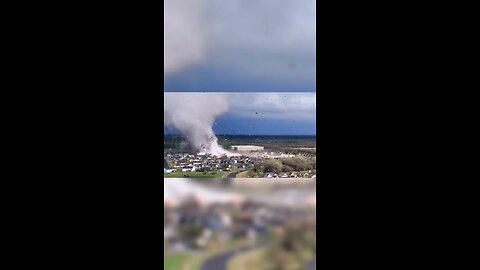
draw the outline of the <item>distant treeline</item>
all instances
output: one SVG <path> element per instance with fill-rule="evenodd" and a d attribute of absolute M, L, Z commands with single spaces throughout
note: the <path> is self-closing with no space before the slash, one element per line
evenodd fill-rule
<path fill-rule="evenodd" d="M 255 145 L 264 146 L 269 151 L 273 151 L 292 152 L 292 149 L 288 150 L 288 148 L 314 148 L 316 145 L 316 136 L 282 136 L 274 135 L 276 136 L 256 135 L 217 135 L 218 141 L 221 146 L 229 150 L 232 145 Z M 165 150 L 171 152 L 183 150 L 187 147 L 187 139 L 180 135 L 165 135 L 164 146 Z M 309 152 L 314 154 L 315 150 L 310 150 L 295 151 L 298 152 Z"/>

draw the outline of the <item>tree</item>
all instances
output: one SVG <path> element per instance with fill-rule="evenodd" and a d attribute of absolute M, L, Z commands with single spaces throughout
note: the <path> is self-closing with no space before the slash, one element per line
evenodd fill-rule
<path fill-rule="evenodd" d="M 279 172 L 281 171 L 283 166 L 281 161 L 280 160 L 276 160 L 272 159 L 273 160 L 268 160 L 265 165 L 265 172 Z"/>
<path fill-rule="evenodd" d="M 291 172 L 295 170 L 290 166 L 288 165 L 283 165 L 282 170 L 282 172 Z"/>
<path fill-rule="evenodd" d="M 251 177 L 252 178 L 257 176 L 257 173 L 255 171 L 251 170 L 247 172 L 247 177 Z"/>
<path fill-rule="evenodd" d="M 227 163 L 222 163 L 221 166 L 221 168 L 225 170 L 225 169 L 229 168 L 229 164 Z"/>
<path fill-rule="evenodd" d="M 254 164 L 254 168 L 253 170 L 258 173 L 263 174 L 265 171 L 265 165 L 264 167 L 263 163 L 256 163 Z"/>
<path fill-rule="evenodd" d="M 305 264 L 315 255 L 316 249 L 316 229 L 315 224 L 310 224 L 306 222 L 292 222 L 292 223 L 283 228 L 278 228 L 272 232 L 271 238 L 267 247 L 266 258 L 269 263 L 267 269 L 272 270 L 303 269 Z"/>

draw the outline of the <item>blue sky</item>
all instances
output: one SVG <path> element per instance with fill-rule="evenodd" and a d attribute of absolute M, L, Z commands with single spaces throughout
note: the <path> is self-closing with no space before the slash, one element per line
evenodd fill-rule
<path fill-rule="evenodd" d="M 259 117 L 258 119 L 246 118 L 230 116 L 225 116 L 219 118 L 214 129 L 217 134 L 233 134 L 256 135 L 316 135 L 315 124 L 314 122 L 271 119 L 263 119 Z"/>
<path fill-rule="evenodd" d="M 316 92 L 316 0 L 164 0 L 165 13 L 164 44 L 165 91 L 208 91 L 231 92 L 251 91 L 258 92 Z"/>
<path fill-rule="evenodd" d="M 215 134 L 232 135 L 316 135 L 316 128 L 315 123 L 298 121 L 292 121 L 264 119 L 251 119 L 239 117 L 223 116 L 217 119 L 217 123 L 214 127 Z M 164 128 L 164 134 L 178 134 L 178 132 L 171 128 Z"/>

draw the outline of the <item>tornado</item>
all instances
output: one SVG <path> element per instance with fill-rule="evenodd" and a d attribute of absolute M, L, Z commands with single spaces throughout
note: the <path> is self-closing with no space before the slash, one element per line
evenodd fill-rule
<path fill-rule="evenodd" d="M 233 155 L 218 144 L 218 140 L 215 135 L 212 127 L 216 118 L 229 110 L 227 94 L 217 93 L 164 93 L 164 125 L 175 128 L 187 138 L 190 148 L 198 154 L 202 153 L 216 155 Z M 202 0 L 164 0 L 164 78 L 181 71 L 204 60 L 206 53 L 206 43 L 207 39 L 205 28 L 206 23 Z"/>
<path fill-rule="evenodd" d="M 216 118 L 229 111 L 229 101 L 228 94 L 224 93 L 170 93 L 164 92 L 164 122 L 165 126 L 171 127 L 179 131 L 187 138 L 190 148 L 197 154 L 208 154 L 220 156 L 223 155 L 232 156 L 234 154 L 224 149 L 218 144 L 218 140 L 213 131 L 213 126 Z"/>

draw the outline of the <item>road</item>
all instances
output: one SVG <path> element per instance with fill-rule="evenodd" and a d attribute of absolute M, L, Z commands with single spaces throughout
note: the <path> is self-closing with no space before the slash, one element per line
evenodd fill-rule
<path fill-rule="evenodd" d="M 244 248 L 236 250 L 235 250 L 223 253 L 219 255 L 213 257 L 209 259 L 202 265 L 201 270 L 227 270 L 228 263 L 230 259 L 239 254 L 249 250 L 251 248 Z"/>
<path fill-rule="evenodd" d="M 314 258 L 313 260 L 306 264 L 305 269 L 306 270 L 316 270 L 316 261 Z"/>
<path fill-rule="evenodd" d="M 234 172 L 236 173 L 232 173 L 227 176 L 228 179 L 232 178 L 236 178 L 236 175 L 240 172 Z"/>
<path fill-rule="evenodd" d="M 239 173 L 244 171 L 239 171 L 239 172 L 235 172 L 228 175 L 227 178 L 236 178 L 237 174 L 239 174 Z"/>
<path fill-rule="evenodd" d="M 236 250 L 227 252 L 226 252 L 213 257 L 209 259 L 202 265 L 201 270 L 227 270 L 228 266 L 228 262 L 234 257 L 240 254 L 248 251 L 252 249 L 253 248 L 244 248 Z M 313 260 L 306 264 L 305 266 L 305 270 L 316 270 L 316 259 L 313 259 Z"/>

